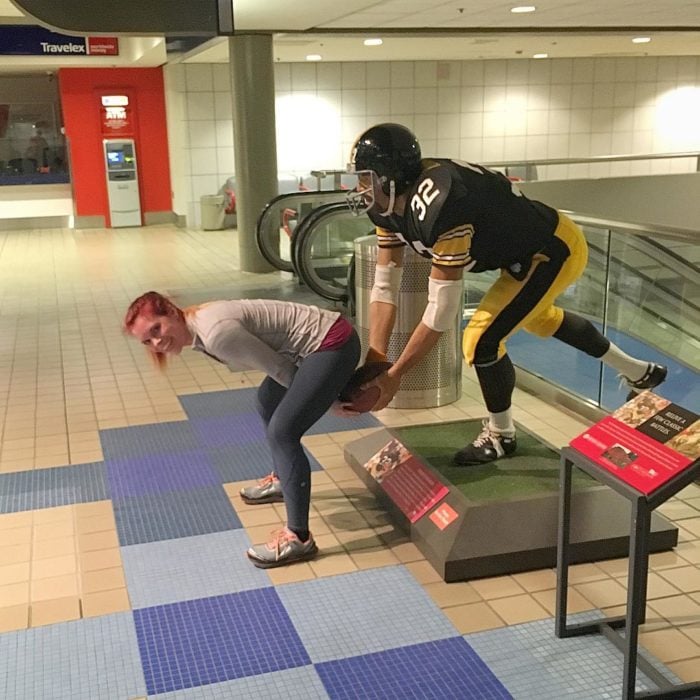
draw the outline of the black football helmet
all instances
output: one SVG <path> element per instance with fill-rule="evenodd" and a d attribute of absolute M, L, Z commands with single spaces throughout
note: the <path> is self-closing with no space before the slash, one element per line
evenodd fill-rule
<path fill-rule="evenodd" d="M 414 134 L 404 126 L 392 123 L 383 123 L 374 126 L 362 133 L 353 146 L 348 167 L 348 172 L 359 174 L 372 173 L 384 193 L 390 197 L 393 205 L 394 196 L 404 193 L 422 172 L 420 146 Z M 371 206 L 373 202 L 368 202 L 367 192 L 353 193 L 358 200 L 357 195 L 363 195 L 365 204 Z M 348 198 L 352 208 L 356 211 L 359 201 L 352 202 L 353 195 Z"/>

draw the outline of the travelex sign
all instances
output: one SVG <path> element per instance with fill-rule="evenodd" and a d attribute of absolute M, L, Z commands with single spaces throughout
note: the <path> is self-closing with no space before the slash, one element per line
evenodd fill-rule
<path fill-rule="evenodd" d="M 118 39 L 114 37 L 86 37 L 65 35 L 53 32 L 42 27 L 21 25 L 0 25 L 0 55 L 50 56 L 113 56 L 119 54 Z"/>

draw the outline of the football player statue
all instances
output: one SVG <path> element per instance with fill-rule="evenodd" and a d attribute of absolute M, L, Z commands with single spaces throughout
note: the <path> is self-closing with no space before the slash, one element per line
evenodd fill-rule
<path fill-rule="evenodd" d="M 373 411 L 386 407 L 399 388 L 403 376 L 431 350 L 443 332 L 452 327 L 463 308 L 462 273 L 501 270 L 498 278 L 487 291 L 464 331 L 463 350 L 466 361 L 474 366 L 489 415 L 477 437 L 454 455 L 456 465 L 482 464 L 513 453 L 517 445 L 510 400 L 515 386 L 515 370 L 506 350 L 506 340 L 521 328 L 542 337 L 552 337 L 604 362 L 620 374 L 633 391 L 656 387 L 668 374 L 664 366 L 629 356 L 599 332 L 590 321 L 554 305 L 558 296 L 582 275 L 588 259 L 587 242 L 580 228 L 560 212 L 540 202 L 528 199 L 503 175 L 479 165 L 442 158 L 423 158 L 417 139 L 410 130 L 398 124 L 384 123 L 368 128 L 353 144 L 348 170 L 358 175 L 358 187 L 347 196 L 350 208 L 357 214 L 365 212 L 375 225 L 378 241 L 377 265 L 370 299 L 369 348 L 367 361 L 384 360 L 395 319 L 402 271 L 403 246 L 408 245 L 418 254 L 432 260 L 427 308 L 403 351 L 389 370 L 374 380 L 382 391 Z"/>

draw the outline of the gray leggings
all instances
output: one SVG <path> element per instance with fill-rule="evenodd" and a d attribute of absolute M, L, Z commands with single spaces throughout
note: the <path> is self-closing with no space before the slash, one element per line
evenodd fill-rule
<path fill-rule="evenodd" d="M 287 513 L 287 526 L 294 530 L 307 530 L 310 504 L 310 465 L 301 443 L 301 438 L 326 412 L 334 402 L 354 371 L 360 358 L 360 343 L 355 330 L 342 346 L 333 350 L 326 350 L 313 353 L 302 360 L 289 388 L 284 387 L 269 377 L 262 382 L 257 392 L 257 408 L 266 426 L 266 433 L 272 453 L 275 472 L 280 479 Z"/>

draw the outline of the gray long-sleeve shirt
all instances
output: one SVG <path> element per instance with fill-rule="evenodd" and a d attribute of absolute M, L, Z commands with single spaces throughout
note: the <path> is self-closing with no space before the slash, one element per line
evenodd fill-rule
<path fill-rule="evenodd" d="M 331 327 L 341 314 L 336 312 L 293 302 L 263 299 L 243 300 L 217 301 L 202 305 L 186 315 L 187 324 L 194 337 L 193 349 L 205 352 L 234 369 L 240 368 L 261 370 L 283 386 L 288 387 L 301 360 L 318 349 Z"/>

